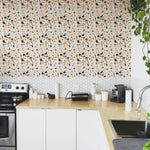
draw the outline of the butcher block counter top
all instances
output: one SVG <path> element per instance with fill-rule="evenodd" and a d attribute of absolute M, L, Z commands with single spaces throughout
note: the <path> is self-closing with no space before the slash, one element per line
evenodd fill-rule
<path fill-rule="evenodd" d="M 138 119 L 135 111 L 136 107 L 136 103 L 133 102 L 132 105 L 132 111 L 128 112 L 125 112 L 125 103 L 116 103 L 108 101 L 99 101 L 91 100 L 82 102 L 80 101 L 72 101 L 69 99 L 65 100 L 64 98 L 56 99 L 50 99 L 46 98 L 44 99 L 38 99 L 32 100 L 34 99 L 29 99 L 23 102 L 17 106 L 17 109 L 94 109 L 99 110 L 100 115 L 101 117 L 105 132 L 108 142 L 110 149 L 110 150 L 114 150 L 112 142 L 113 139 L 115 139 L 113 132 L 109 123 L 108 120 L 112 119 L 131 120 L 145 120 L 146 118 L 146 113 L 143 109 L 139 118 L 138 116 Z"/>

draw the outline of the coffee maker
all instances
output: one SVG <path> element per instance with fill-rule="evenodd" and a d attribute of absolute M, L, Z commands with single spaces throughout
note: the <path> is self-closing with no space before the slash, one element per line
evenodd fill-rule
<path fill-rule="evenodd" d="M 125 91 L 127 87 L 128 86 L 124 86 L 124 84 L 120 84 L 116 85 L 113 85 L 117 88 L 116 89 L 112 89 L 112 96 L 111 101 L 113 102 L 120 103 L 124 103 L 125 101 Z"/>

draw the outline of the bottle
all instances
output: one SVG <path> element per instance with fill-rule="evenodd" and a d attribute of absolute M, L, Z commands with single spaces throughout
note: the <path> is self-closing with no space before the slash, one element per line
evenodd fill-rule
<path fill-rule="evenodd" d="M 33 97 L 33 99 L 37 99 L 37 95 L 38 95 L 36 90 L 34 90 L 33 95 L 32 99 Z"/>
<path fill-rule="evenodd" d="M 32 99 L 33 97 L 33 91 L 32 87 L 30 87 L 29 94 L 29 99 Z"/>
<path fill-rule="evenodd" d="M 95 99 L 96 87 L 96 83 L 92 83 L 91 88 L 91 99 Z"/>

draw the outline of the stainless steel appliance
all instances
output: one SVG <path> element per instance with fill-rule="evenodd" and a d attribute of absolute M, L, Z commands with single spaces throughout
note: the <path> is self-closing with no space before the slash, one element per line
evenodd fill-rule
<path fill-rule="evenodd" d="M 72 91 L 69 91 L 66 95 L 65 99 L 72 99 L 72 101 L 88 101 L 89 95 L 88 93 L 74 93 L 73 95 Z M 71 94 L 71 95 L 69 98 L 68 95 Z"/>
<path fill-rule="evenodd" d="M 29 97 L 28 86 L 28 84 L 24 84 L 4 83 L 0 83 L 0 150 L 14 150 L 18 149 L 16 147 L 16 111 L 15 109 L 16 105 L 20 103 Z"/>

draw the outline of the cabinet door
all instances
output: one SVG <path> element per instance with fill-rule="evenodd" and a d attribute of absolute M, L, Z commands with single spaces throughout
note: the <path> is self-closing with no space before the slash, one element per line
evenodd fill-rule
<path fill-rule="evenodd" d="M 17 150 L 45 150 L 45 111 L 40 109 L 17 109 Z"/>
<path fill-rule="evenodd" d="M 47 110 L 46 117 L 46 140 L 47 150 L 75 150 L 76 146 L 75 147 L 76 140 L 75 142 L 76 130 L 76 124 L 75 126 L 76 118 L 76 110 L 68 109 L 50 109 L 52 110 Z"/>
<path fill-rule="evenodd" d="M 100 115 L 98 110 L 78 110 L 77 113 L 77 150 L 109 150 L 109 149 L 107 141 L 105 134 L 104 129 L 102 125 Z"/>

